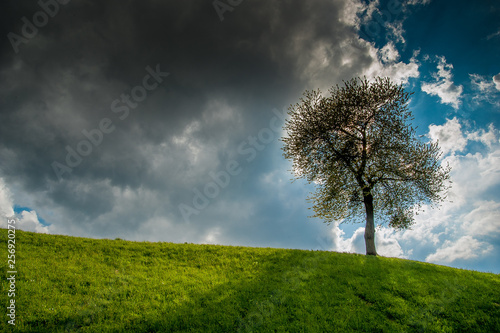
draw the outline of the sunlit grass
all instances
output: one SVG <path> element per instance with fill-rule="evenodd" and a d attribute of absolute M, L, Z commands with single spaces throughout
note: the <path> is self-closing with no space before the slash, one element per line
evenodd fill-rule
<path fill-rule="evenodd" d="M 184 244 L 137 242 L 117 240 L 98 240 L 30 233 L 16 231 L 16 265 L 18 272 L 16 284 L 16 327 L 7 324 L 8 317 L 4 314 L 0 326 L 1 331 L 26 332 L 301 332 L 500 332 L 500 275 L 463 270 L 406 260 L 329 252 Z M 0 246 L 2 255 L 1 270 L 7 271 L 7 255 L 6 230 L 2 229 Z M 4 309 L 7 305 L 7 280 L 3 278 L 0 299 Z"/>

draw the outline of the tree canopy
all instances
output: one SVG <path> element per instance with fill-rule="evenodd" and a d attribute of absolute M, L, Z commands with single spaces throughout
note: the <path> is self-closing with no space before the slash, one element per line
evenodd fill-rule
<path fill-rule="evenodd" d="M 289 108 L 289 117 L 284 126 L 288 136 L 282 137 L 284 156 L 292 161 L 295 176 L 316 184 L 316 191 L 308 199 L 313 202 L 314 217 L 320 217 L 329 223 L 335 221 L 357 221 L 361 216 L 366 216 L 365 241 L 367 254 L 376 255 L 374 217 L 381 224 L 385 223 L 397 229 L 408 229 L 414 222 L 414 215 L 421 209 L 423 204 L 434 204 L 444 200 L 448 186 L 450 167 L 441 167 L 440 158 L 441 154 L 438 143 L 420 141 L 411 123 L 413 116 L 407 105 L 411 94 L 406 92 L 402 85 L 395 84 L 388 78 L 377 77 L 373 82 L 359 78 L 344 82 L 343 86 L 335 86 L 330 89 L 330 96 L 323 97 L 319 90 L 306 91 L 298 103 Z"/>

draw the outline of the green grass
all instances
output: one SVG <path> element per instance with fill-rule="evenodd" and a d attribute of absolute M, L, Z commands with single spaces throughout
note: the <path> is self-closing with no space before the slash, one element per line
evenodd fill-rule
<path fill-rule="evenodd" d="M 463 270 L 407 260 L 330 252 L 184 244 L 137 242 L 118 240 L 99 240 L 40 234 L 16 231 L 16 267 L 18 271 L 16 285 L 16 326 L 7 325 L 8 282 L 3 278 L 0 299 L 3 309 L 0 331 L 8 332 L 290 332 L 500 332 L 500 275 Z M 0 233 L 1 270 L 7 273 L 7 232 L 3 228 Z"/>

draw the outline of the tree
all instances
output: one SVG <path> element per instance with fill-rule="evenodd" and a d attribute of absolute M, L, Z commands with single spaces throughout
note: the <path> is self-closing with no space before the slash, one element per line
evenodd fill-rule
<path fill-rule="evenodd" d="M 308 199 L 313 202 L 314 217 L 321 217 L 328 223 L 338 220 L 356 220 L 364 215 L 366 219 L 365 235 L 366 255 L 377 255 L 375 244 L 375 216 L 381 225 L 385 223 L 396 229 L 408 229 L 414 222 L 414 214 L 418 214 L 424 204 L 434 205 L 445 199 L 448 184 L 450 168 L 441 166 L 439 161 L 441 154 L 437 143 L 425 143 L 420 141 L 410 123 L 413 118 L 407 104 L 411 93 L 405 92 L 402 85 L 396 85 L 388 78 L 377 77 L 373 82 L 358 78 L 345 82 L 343 87 L 335 86 L 330 89 L 330 97 L 323 97 L 320 91 L 306 91 L 298 104 L 289 107 L 289 117 L 284 126 L 288 136 L 282 137 L 284 157 L 292 161 L 294 176 L 317 184 L 316 191 Z"/>

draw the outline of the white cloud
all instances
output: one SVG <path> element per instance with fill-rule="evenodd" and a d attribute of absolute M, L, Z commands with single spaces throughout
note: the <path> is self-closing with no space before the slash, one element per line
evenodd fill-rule
<path fill-rule="evenodd" d="M 487 254 L 493 250 L 493 246 L 485 242 L 481 242 L 475 239 L 470 234 L 462 237 L 455 242 L 449 240 L 445 241 L 444 245 L 434 253 L 426 257 L 426 261 L 436 263 L 451 263 L 456 260 L 460 259 L 467 260 L 476 258 L 482 255 Z"/>
<path fill-rule="evenodd" d="M 419 77 L 419 65 L 415 57 L 412 57 L 408 63 L 400 62 L 396 62 L 399 57 L 399 53 L 391 41 L 380 50 L 376 48 L 371 44 L 368 45 L 368 51 L 372 59 L 370 66 L 365 70 L 364 74 L 369 78 L 373 78 L 377 76 L 388 77 L 394 82 L 398 84 L 402 83 L 406 84 L 410 78 L 415 78 Z"/>
<path fill-rule="evenodd" d="M 469 140 L 481 142 L 488 147 L 490 147 L 494 144 L 498 142 L 498 132 L 492 124 L 489 125 L 489 129 L 490 130 L 486 131 L 483 129 L 473 132 L 467 134 L 467 139 Z"/>
<path fill-rule="evenodd" d="M 410 229 L 397 233 L 396 238 L 402 242 L 413 244 L 417 244 L 421 247 L 427 247 L 436 248 L 440 242 L 440 237 L 444 236 L 450 228 L 449 222 L 452 215 L 450 211 L 451 205 L 446 203 L 439 209 L 434 209 L 427 205 L 422 206 L 423 211 L 415 216 L 415 223 Z"/>
<path fill-rule="evenodd" d="M 492 77 L 483 76 L 478 74 L 469 74 L 471 82 L 473 88 L 475 88 L 476 94 L 472 97 L 473 101 L 480 102 L 485 101 L 492 104 L 496 105 L 500 105 L 500 99 L 498 93 L 500 90 L 500 73 Z"/>
<path fill-rule="evenodd" d="M 393 36 L 394 42 L 398 43 L 399 42 L 404 44 L 406 42 L 404 36 L 402 35 L 406 32 L 403 28 L 403 22 L 401 21 L 397 21 L 390 23 L 386 23 L 386 27 L 388 28 L 390 32 Z"/>
<path fill-rule="evenodd" d="M 366 253 L 366 250 L 364 236 L 364 232 L 365 228 L 361 227 L 355 231 L 349 240 L 350 244 L 350 250 L 349 252 L 362 254 Z"/>
<path fill-rule="evenodd" d="M 49 227 L 42 225 L 39 220 L 36 212 L 34 211 L 22 211 L 21 216 L 18 221 L 16 228 L 26 231 L 28 231 L 40 233 L 49 233 Z"/>
<path fill-rule="evenodd" d="M 458 144 L 451 149 L 463 147 L 469 141 L 481 142 L 485 145 L 482 153 L 478 152 L 470 151 L 465 155 L 448 155 L 442 162 L 443 165 L 449 164 L 452 167 L 451 176 L 453 182 L 452 187 L 449 192 L 449 197 L 453 202 L 452 208 L 458 209 L 467 204 L 471 204 L 478 201 L 482 194 L 490 188 L 500 184 L 500 148 L 499 139 L 500 133 L 490 124 L 488 132 L 483 129 L 461 134 L 451 131 L 454 136 L 450 136 L 457 140 Z M 457 129 L 456 121 L 453 119 L 448 121 L 442 126 Z M 433 125 L 429 126 L 430 132 Z M 463 141 L 464 136 L 467 141 Z M 453 147 L 452 142 L 449 147 Z"/>
<path fill-rule="evenodd" d="M 7 228 L 7 218 L 15 217 L 16 221 L 15 228 L 21 230 L 42 233 L 49 233 L 49 227 L 45 226 L 40 222 L 36 212 L 34 211 L 22 211 L 20 216 L 16 216 L 13 207 L 14 205 L 10 191 L 7 187 L 5 181 L 0 177 L 0 227 Z"/>
<path fill-rule="evenodd" d="M 469 74 L 470 79 L 472 84 L 478 88 L 481 92 L 485 92 L 489 90 L 494 87 L 494 82 L 491 82 L 483 76 L 476 74 Z"/>
<path fill-rule="evenodd" d="M 360 18 L 358 14 L 365 10 L 366 6 L 362 4 L 359 0 L 347 0 L 345 3 L 342 14 L 340 17 L 341 22 L 345 23 L 347 25 L 355 27 L 358 29 L 360 28 Z"/>
<path fill-rule="evenodd" d="M 393 42 L 389 42 L 383 47 L 379 50 L 380 55 L 380 59 L 385 63 L 389 62 L 393 62 L 399 59 L 400 56 Z"/>
<path fill-rule="evenodd" d="M 456 117 L 452 119 L 447 121 L 444 125 L 430 125 L 429 130 L 428 137 L 433 141 L 438 141 L 440 147 L 444 154 L 451 152 L 461 151 L 466 147 L 467 141 L 461 130 L 461 126 Z"/>
<path fill-rule="evenodd" d="M 492 79 L 495 85 L 495 87 L 499 92 L 500 90 L 500 73 L 496 75 L 492 77 Z"/>
<path fill-rule="evenodd" d="M 448 104 L 456 109 L 460 108 L 463 89 L 462 85 L 455 85 L 452 80 L 453 76 L 452 73 L 453 65 L 447 64 L 444 56 L 442 57 L 437 57 L 438 61 L 438 65 L 437 66 L 438 72 L 433 75 L 435 82 L 423 82 L 421 89 L 429 95 L 438 96 L 443 104 Z"/>
<path fill-rule="evenodd" d="M 408 254 L 405 254 L 400 244 L 398 239 L 397 234 L 394 230 L 385 227 L 381 227 L 376 230 L 376 241 L 377 253 L 383 256 L 390 257 L 404 258 L 408 258 Z"/>
<path fill-rule="evenodd" d="M 339 226 L 339 222 L 335 222 L 330 230 L 331 234 L 329 235 L 333 244 L 332 250 L 338 252 L 358 253 L 363 254 L 366 252 L 364 236 L 365 227 L 358 227 L 350 238 L 345 238 L 345 233 Z M 396 233 L 388 228 L 381 227 L 383 228 L 377 228 L 375 235 L 375 241 L 377 252 L 380 256 L 392 257 L 407 258 L 402 249 L 397 238 L 395 236 Z"/>
<path fill-rule="evenodd" d="M 464 221 L 463 228 L 469 233 L 476 235 L 500 235 L 500 202 L 490 201 L 479 201 L 474 203 L 475 209 L 464 216 Z"/>
<path fill-rule="evenodd" d="M 340 222 L 337 221 L 333 223 L 333 227 L 330 229 L 330 233 L 329 237 L 330 237 L 333 244 L 332 250 L 338 252 L 352 252 L 352 246 L 353 238 L 349 238 L 347 239 L 344 237 L 345 233 L 339 226 Z M 364 230 L 363 228 L 359 228 L 359 229 Z"/>
<path fill-rule="evenodd" d="M 464 156 L 450 156 L 444 159 L 443 163 L 449 163 L 452 169 L 451 175 L 453 183 L 450 191 L 449 196 L 457 208 L 467 204 L 469 205 L 477 201 L 479 196 L 491 187 L 500 184 L 500 150 L 496 144 L 495 150 L 484 155 L 479 153 L 471 154 L 470 153 Z"/>
<path fill-rule="evenodd" d="M 362 18 L 363 23 L 366 23 L 372 20 L 373 20 L 373 14 L 379 11 L 378 7 L 380 3 L 379 4 L 379 0 L 369 1 L 365 6 L 365 4 L 361 6 L 358 10 L 358 16 L 359 14 Z"/>

